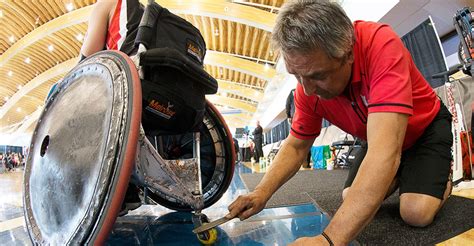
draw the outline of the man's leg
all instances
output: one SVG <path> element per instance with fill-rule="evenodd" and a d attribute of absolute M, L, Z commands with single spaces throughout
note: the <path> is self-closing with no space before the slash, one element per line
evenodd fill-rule
<path fill-rule="evenodd" d="M 451 129 L 451 115 L 447 109 L 442 105 L 440 111 L 433 121 L 427 128 L 423 134 L 417 141 L 415 145 L 403 153 L 399 172 L 400 186 L 400 214 L 403 220 L 408 224 L 414 226 L 423 227 L 430 224 L 451 193 L 452 185 L 450 178 L 452 156 L 451 151 L 453 140 Z"/>
<path fill-rule="evenodd" d="M 441 208 L 444 204 L 451 193 L 452 187 L 452 182 L 448 181 L 445 191 L 443 195 L 443 200 L 429 195 L 413 193 L 405 193 L 400 196 L 400 214 L 403 220 L 408 224 L 413 226 L 422 227 L 426 226 L 432 223 L 436 214 Z"/>

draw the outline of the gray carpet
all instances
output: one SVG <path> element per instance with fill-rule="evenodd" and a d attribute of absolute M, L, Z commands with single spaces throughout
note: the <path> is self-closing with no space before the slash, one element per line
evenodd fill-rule
<path fill-rule="evenodd" d="M 295 205 L 307 203 L 312 203 L 312 198 L 307 194 L 310 192 L 321 190 L 337 193 L 343 189 L 343 185 L 348 173 L 347 170 L 335 170 L 331 171 L 323 170 L 318 170 L 316 171 L 299 171 L 296 175 L 280 188 L 276 194 L 274 194 L 267 204 L 267 208 L 284 206 L 287 205 Z M 255 173 L 253 174 L 240 174 L 241 177 L 247 189 L 252 190 L 254 189 L 263 177 L 264 174 L 260 173 Z"/>
<path fill-rule="evenodd" d="M 381 208 L 376 215 L 373 221 L 367 226 L 357 238 L 357 242 L 364 245 L 430 245 L 444 241 L 468 230 L 474 227 L 474 200 L 453 196 L 449 199 L 432 224 L 425 228 L 419 228 L 411 227 L 403 223 L 399 215 L 399 200 L 397 191 L 382 204 Z M 319 208 L 332 217 L 342 202 L 341 194 L 344 182 L 347 175 L 347 170 L 335 170 L 331 171 L 321 170 L 315 171 L 300 171 L 278 191 L 268 202 L 267 207 L 277 207 L 309 203 L 315 203 Z M 241 174 L 242 179 L 249 190 L 253 190 L 263 176 L 263 174 Z"/>

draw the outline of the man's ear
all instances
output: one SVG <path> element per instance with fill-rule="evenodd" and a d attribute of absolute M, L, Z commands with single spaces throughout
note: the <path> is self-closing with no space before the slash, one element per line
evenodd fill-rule
<path fill-rule="evenodd" d="M 347 62 L 350 62 L 352 64 L 354 61 L 354 56 L 352 48 L 347 55 L 346 60 L 347 58 Z"/>

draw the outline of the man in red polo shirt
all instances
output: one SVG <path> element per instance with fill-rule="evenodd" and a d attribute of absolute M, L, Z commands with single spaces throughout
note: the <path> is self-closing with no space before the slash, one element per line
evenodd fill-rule
<path fill-rule="evenodd" d="M 289 136 L 275 158 L 270 169 L 253 192 L 240 197 L 229 206 L 229 217 L 247 218 L 261 211 L 274 192 L 298 171 L 300 163 L 320 132 L 323 117 L 343 130 L 357 137 L 367 140 L 368 150 L 362 162 L 352 167 L 343 194 L 344 201 L 322 235 L 311 238 L 300 238 L 294 244 L 349 244 L 372 219 L 384 199 L 396 189 L 400 187 L 400 215 L 407 224 L 420 227 L 429 225 L 451 192 L 450 171 L 452 138 L 450 113 L 440 101 L 414 64 L 409 53 L 399 38 L 388 25 L 361 21 L 351 22 L 339 5 L 330 2 L 297 0 L 286 3 L 279 13 L 272 35 L 272 39 L 285 61 L 288 72 L 296 76 L 298 82 L 295 99 L 296 110 Z"/>

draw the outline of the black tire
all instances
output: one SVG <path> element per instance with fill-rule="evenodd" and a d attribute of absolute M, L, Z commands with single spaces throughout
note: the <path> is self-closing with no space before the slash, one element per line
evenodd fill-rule
<path fill-rule="evenodd" d="M 201 176 L 204 199 L 204 208 L 209 207 L 220 199 L 227 189 L 233 176 L 235 161 L 235 157 L 232 137 L 223 119 L 211 103 L 207 103 L 203 123 L 199 128 L 201 136 L 201 143 L 200 147 L 201 151 Z M 166 159 L 192 158 L 192 133 L 186 133 L 186 134 L 170 136 L 161 136 L 163 153 L 159 151 L 162 156 Z M 155 202 L 170 209 L 178 211 L 192 211 L 191 207 L 180 202 L 156 190 L 148 189 L 148 197 Z M 217 153 L 223 154 L 218 157 Z"/>

